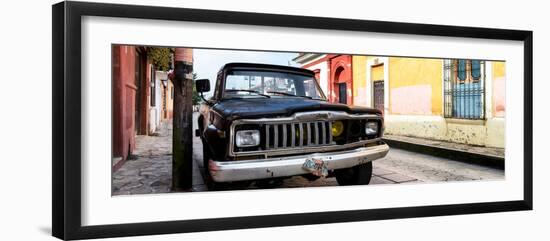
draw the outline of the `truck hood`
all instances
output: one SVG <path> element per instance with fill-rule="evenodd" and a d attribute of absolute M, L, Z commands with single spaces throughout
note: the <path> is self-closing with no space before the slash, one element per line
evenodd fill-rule
<path fill-rule="evenodd" d="M 228 120 L 251 118 L 273 117 L 278 116 L 290 116 L 296 112 L 315 111 L 344 111 L 351 114 L 365 113 L 382 115 L 381 111 L 371 108 L 355 106 L 350 106 L 338 103 L 332 103 L 325 101 L 300 98 L 273 97 L 271 98 L 260 98 L 234 99 L 224 100 L 216 104 L 211 108 Z"/>

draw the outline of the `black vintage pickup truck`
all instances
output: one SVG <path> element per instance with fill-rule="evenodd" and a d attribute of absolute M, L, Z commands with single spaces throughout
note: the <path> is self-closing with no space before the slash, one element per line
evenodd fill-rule
<path fill-rule="evenodd" d="M 315 78 L 314 72 L 306 69 L 284 66 L 246 63 L 227 63 L 218 73 L 213 96 L 202 104 L 199 109 L 198 126 L 196 133 L 202 139 L 204 163 L 209 188 L 215 188 L 233 183 L 267 183 L 289 177 L 300 175 L 312 181 L 320 177 L 335 176 L 340 185 L 368 184 L 372 174 L 372 161 L 384 157 L 390 149 L 381 139 L 384 125 L 382 113 L 375 109 L 351 106 L 327 101 Z M 196 88 L 199 93 L 210 91 L 210 81 L 206 79 L 196 80 Z"/>

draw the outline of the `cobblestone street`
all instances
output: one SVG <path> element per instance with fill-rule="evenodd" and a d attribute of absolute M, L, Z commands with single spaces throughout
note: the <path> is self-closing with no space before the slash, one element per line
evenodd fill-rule
<path fill-rule="evenodd" d="M 170 191 L 172 166 L 172 130 L 171 123 L 167 122 L 163 122 L 160 131 L 151 136 L 143 135 L 136 136 L 136 148 L 132 157 L 127 160 L 122 167 L 113 174 L 112 181 L 112 195 L 138 194 L 157 193 L 165 193 Z"/>
<path fill-rule="evenodd" d="M 377 160 L 373 162 L 373 176 L 369 185 L 378 184 L 391 184 L 414 183 L 430 182 L 453 181 L 492 180 L 504 180 L 504 171 L 487 167 L 464 163 L 447 159 L 430 156 L 393 148 L 385 158 Z M 338 186 L 335 178 L 321 178 L 311 183 L 302 177 L 293 177 L 284 181 L 282 187 L 330 186 Z"/>
<path fill-rule="evenodd" d="M 386 157 L 373 162 L 373 176 L 371 180 L 371 185 L 452 181 L 495 180 L 504 180 L 504 171 L 483 166 L 455 161 L 448 159 L 392 148 Z M 151 136 L 137 136 L 136 141 L 136 149 L 133 158 L 129 160 L 118 170 L 113 175 L 112 195 L 160 193 L 170 192 L 171 178 L 171 142 L 172 124 L 166 121 L 159 132 Z M 202 178 L 202 147 L 199 138 L 194 137 L 193 145 L 194 153 L 193 187 L 192 191 L 207 191 Z M 335 178 L 320 178 L 314 181 L 309 181 L 301 176 L 285 179 L 278 188 L 322 186 L 334 186 L 338 185 Z M 258 188 L 252 185 L 248 188 Z"/>

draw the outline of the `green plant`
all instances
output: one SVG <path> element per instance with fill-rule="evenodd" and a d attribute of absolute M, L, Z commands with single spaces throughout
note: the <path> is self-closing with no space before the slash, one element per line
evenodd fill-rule
<path fill-rule="evenodd" d="M 156 69 L 161 71 L 165 71 L 169 70 L 170 66 L 171 57 L 172 55 L 173 49 L 169 48 L 155 47 L 152 47 L 148 48 L 148 56 L 151 60 Z"/>

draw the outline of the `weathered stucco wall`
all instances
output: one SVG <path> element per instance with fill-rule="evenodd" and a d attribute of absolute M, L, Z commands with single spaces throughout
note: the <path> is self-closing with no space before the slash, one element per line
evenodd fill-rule
<path fill-rule="evenodd" d="M 328 89 L 329 89 L 328 99 L 332 102 L 339 102 L 341 98 L 345 98 L 347 104 L 353 105 L 353 94 L 352 90 L 354 89 L 353 82 L 353 68 L 352 63 L 353 55 L 329 55 L 329 69 L 328 73 L 329 79 Z M 339 84 L 343 84 L 346 83 L 346 91 L 345 96 L 340 97 Z"/>
<path fill-rule="evenodd" d="M 485 142 L 487 146 L 504 148 L 505 146 L 505 119 L 503 118 L 491 118 L 493 119 L 488 119 L 486 122 L 487 131 L 486 140 Z"/>
<path fill-rule="evenodd" d="M 428 84 L 422 84 L 424 85 L 408 86 L 400 87 L 392 89 L 390 93 L 390 99 L 392 100 L 392 104 L 390 110 L 392 114 L 403 114 L 426 115 L 431 115 L 433 110 L 432 105 L 432 86 Z"/>
<path fill-rule="evenodd" d="M 448 141 L 476 145 L 485 145 L 486 137 L 486 127 L 483 121 L 470 121 L 454 120 L 452 121 L 447 121 L 447 131 L 446 135 Z"/>
<path fill-rule="evenodd" d="M 379 64 L 381 65 L 372 66 L 371 71 L 371 80 L 373 81 L 377 81 L 384 80 L 384 66 L 383 64 Z"/>
<path fill-rule="evenodd" d="M 467 120 L 447 119 L 443 117 L 443 60 L 439 59 L 407 58 L 399 57 L 389 57 L 388 70 L 388 89 L 384 90 L 389 92 L 389 113 L 385 113 L 385 134 L 410 136 L 484 146 L 504 148 L 504 130 L 505 124 L 504 117 L 504 90 L 505 73 L 504 62 L 494 62 L 491 68 L 493 73 L 492 85 L 493 117 L 486 120 Z M 378 68 L 367 68 L 367 62 L 375 57 L 367 56 L 353 56 L 353 93 L 355 105 L 370 106 L 372 101 L 372 85 L 370 81 L 384 79 L 383 64 Z"/>
<path fill-rule="evenodd" d="M 135 137 L 134 133 L 135 127 L 135 109 L 136 107 L 135 98 L 137 87 L 135 84 L 135 62 L 136 58 L 135 54 L 136 50 L 133 46 L 114 45 L 112 48 L 112 53 L 113 101 L 112 105 L 113 121 L 113 131 L 112 135 L 113 157 L 121 157 L 123 161 L 127 158 L 128 154 L 132 152 L 135 146 Z"/>
<path fill-rule="evenodd" d="M 505 119 L 501 118 L 496 118 L 485 120 L 476 121 L 466 120 L 446 119 L 440 116 L 404 115 L 385 115 L 385 134 L 408 136 L 461 143 L 484 146 L 503 148 L 505 147 L 505 134 L 504 130 L 505 124 Z"/>
<path fill-rule="evenodd" d="M 367 85 L 366 80 L 367 82 L 366 71 L 366 63 L 369 58 L 368 56 L 352 56 L 353 74 L 353 84 L 354 88 L 353 89 L 354 105 L 361 106 L 368 106 Z"/>
<path fill-rule="evenodd" d="M 446 130 L 446 124 L 444 118 L 440 116 L 430 116 L 408 115 L 385 115 L 385 134 L 409 136 L 419 137 L 440 140 L 445 140 Z"/>
<path fill-rule="evenodd" d="M 505 62 L 492 62 L 493 81 L 492 98 L 493 103 L 492 107 L 493 107 L 492 111 L 494 117 L 505 117 Z"/>
<path fill-rule="evenodd" d="M 411 114 L 434 115 L 440 115 L 442 111 L 442 60 L 438 59 L 410 58 L 396 57 L 389 57 L 389 86 L 390 96 L 389 100 L 390 112 L 393 114 Z M 424 95 L 418 104 L 424 106 L 415 106 L 405 102 L 417 101 L 418 96 L 418 91 L 428 95 L 430 101 L 426 101 Z M 398 91 L 398 95 L 394 96 L 391 92 Z M 399 112 L 393 113 L 394 109 Z"/>

